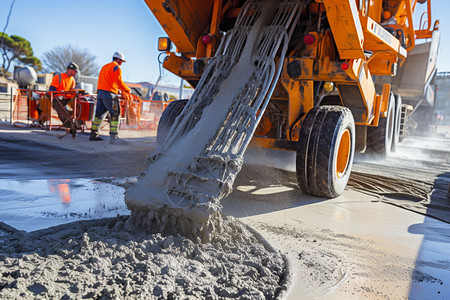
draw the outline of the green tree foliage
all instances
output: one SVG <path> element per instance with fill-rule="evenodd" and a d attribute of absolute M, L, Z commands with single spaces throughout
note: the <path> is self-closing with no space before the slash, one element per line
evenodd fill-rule
<path fill-rule="evenodd" d="M 22 37 L 15 35 L 9 36 L 5 33 L 0 32 L 0 39 L 2 40 L 1 47 L 2 60 L 1 71 L 8 72 L 13 62 L 20 62 L 24 64 L 32 67 L 39 71 L 42 69 L 41 62 L 39 59 L 33 56 L 34 55 L 33 50 L 29 41 Z"/>
<path fill-rule="evenodd" d="M 68 64 L 72 62 L 76 63 L 79 66 L 81 74 L 87 76 L 94 76 L 98 75 L 99 71 L 99 67 L 96 62 L 96 56 L 87 49 L 80 49 L 71 45 L 67 45 L 65 46 L 58 46 L 48 51 L 43 54 L 43 62 L 45 71 L 50 72 L 65 72 Z"/>

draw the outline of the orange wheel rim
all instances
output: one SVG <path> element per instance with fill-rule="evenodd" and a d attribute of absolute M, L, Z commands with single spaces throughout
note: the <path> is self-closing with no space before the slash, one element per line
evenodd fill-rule
<path fill-rule="evenodd" d="M 336 171 L 337 175 L 339 178 L 343 176 L 347 168 L 349 160 L 351 148 L 351 138 L 350 131 L 346 128 L 342 135 L 340 141 L 336 163 Z"/>

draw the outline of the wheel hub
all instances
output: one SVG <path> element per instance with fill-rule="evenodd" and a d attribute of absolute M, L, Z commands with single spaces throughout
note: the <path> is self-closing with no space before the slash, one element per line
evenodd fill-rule
<path fill-rule="evenodd" d="M 346 128 L 342 135 L 340 141 L 338 151 L 336 162 L 336 171 L 337 175 L 339 178 L 343 177 L 347 168 L 349 160 L 350 155 L 351 143 L 351 138 L 350 131 Z"/>

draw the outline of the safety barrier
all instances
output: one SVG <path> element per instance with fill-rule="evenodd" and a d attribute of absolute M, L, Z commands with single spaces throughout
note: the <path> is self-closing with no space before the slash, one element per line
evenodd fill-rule
<path fill-rule="evenodd" d="M 29 126 L 32 127 L 40 127 L 47 130 L 54 130 L 62 127 L 65 128 L 71 127 L 61 122 L 56 111 L 53 107 L 54 102 L 68 101 L 67 105 L 61 105 L 63 110 L 68 114 L 70 120 L 77 120 L 81 126 L 80 130 L 89 129 L 93 117 L 95 102 L 95 96 L 91 95 L 85 95 L 82 91 L 54 92 L 26 89 L 18 89 L 14 96 L 12 105 L 11 124 L 21 127 Z"/>
<path fill-rule="evenodd" d="M 120 97 L 121 110 L 120 129 L 127 129 L 150 130 L 156 130 L 158 125 L 159 120 L 164 110 L 169 103 L 165 101 L 145 100 L 140 99 L 139 97 L 133 94 L 127 94 Z"/>
<path fill-rule="evenodd" d="M 48 130 L 55 130 L 68 127 L 61 122 L 55 109 L 53 103 L 65 99 L 71 99 L 64 108 L 70 116 L 71 122 L 76 120 L 80 130 L 90 129 L 92 125 L 92 121 L 95 113 L 96 95 L 90 95 L 86 94 L 81 90 L 66 92 L 54 92 L 26 89 L 17 89 L 13 99 L 11 117 L 11 124 L 20 127 L 39 127 Z M 144 100 L 133 94 L 119 95 L 119 101 L 121 108 L 121 113 L 119 127 L 120 130 L 147 130 L 150 135 L 156 135 L 157 126 L 162 113 L 169 103 L 164 101 Z M 104 122 L 102 128 L 108 126 L 108 122 Z"/>

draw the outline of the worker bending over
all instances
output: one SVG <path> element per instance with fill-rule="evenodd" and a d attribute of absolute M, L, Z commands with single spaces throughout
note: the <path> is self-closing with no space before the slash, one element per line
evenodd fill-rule
<path fill-rule="evenodd" d="M 77 73 L 79 69 L 78 65 L 72 62 L 68 65 L 66 73 L 58 73 L 53 76 L 53 79 L 49 89 L 49 91 L 58 92 L 64 92 L 74 90 L 76 85 L 74 77 Z M 70 95 L 55 95 L 52 105 L 56 111 L 60 120 L 63 124 L 63 126 L 72 129 L 72 110 L 66 106 L 75 98 Z M 76 123 L 77 127 L 80 126 Z"/>
<path fill-rule="evenodd" d="M 106 115 L 108 111 L 110 115 L 110 143 L 112 144 L 118 142 L 118 131 L 120 112 L 120 106 L 118 96 L 119 90 L 123 93 L 130 93 L 130 88 L 126 86 L 122 79 L 122 73 L 120 66 L 125 60 L 124 55 L 120 52 L 115 52 L 113 55 L 113 61 L 103 66 L 99 74 L 97 90 L 97 103 L 95 116 L 89 140 L 102 140 L 98 131 L 101 123 Z"/>

